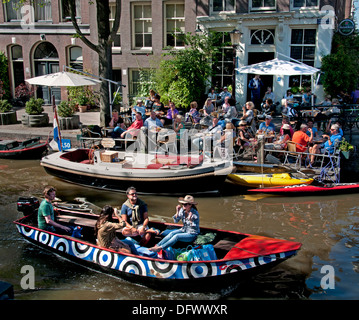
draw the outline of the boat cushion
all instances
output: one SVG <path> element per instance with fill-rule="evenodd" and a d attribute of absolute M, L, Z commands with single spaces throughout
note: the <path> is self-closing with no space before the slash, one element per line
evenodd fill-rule
<path fill-rule="evenodd" d="M 290 251 L 297 250 L 300 248 L 301 244 L 297 242 L 290 241 L 278 239 L 269 238 L 260 236 L 250 236 L 245 238 L 233 246 L 226 255 L 223 259 L 240 259 L 268 255 Z"/>

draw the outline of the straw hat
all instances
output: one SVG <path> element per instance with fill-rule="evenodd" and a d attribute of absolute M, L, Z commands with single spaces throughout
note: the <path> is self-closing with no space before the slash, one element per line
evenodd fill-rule
<path fill-rule="evenodd" d="M 285 130 L 290 130 L 290 125 L 289 124 L 285 124 L 281 127 Z"/>
<path fill-rule="evenodd" d="M 198 204 L 194 201 L 194 197 L 190 195 L 186 195 L 183 199 L 181 196 L 178 200 L 179 203 L 186 204 L 188 203 L 193 205 L 197 205 Z"/>

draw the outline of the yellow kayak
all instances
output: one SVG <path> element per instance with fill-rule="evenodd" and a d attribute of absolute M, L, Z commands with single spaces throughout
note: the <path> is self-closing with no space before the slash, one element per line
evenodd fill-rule
<path fill-rule="evenodd" d="M 303 179 L 292 177 L 292 175 L 288 173 L 270 174 L 249 174 L 241 173 L 243 174 L 234 173 L 227 175 L 228 179 L 237 184 L 247 187 L 258 187 L 285 186 L 301 184 L 311 184 L 313 180 L 309 178 Z"/>

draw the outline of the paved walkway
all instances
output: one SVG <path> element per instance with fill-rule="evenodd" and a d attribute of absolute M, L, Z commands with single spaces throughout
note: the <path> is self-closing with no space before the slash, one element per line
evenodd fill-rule
<path fill-rule="evenodd" d="M 46 127 L 27 127 L 21 124 L 21 116 L 25 113 L 25 109 L 23 108 L 17 110 L 17 117 L 18 123 L 10 125 L 4 125 L 0 126 L 0 139 L 7 139 L 22 140 L 34 137 L 40 136 L 41 138 L 46 140 L 49 136 L 53 138 L 53 124 L 54 114 L 52 106 L 44 106 L 44 112 L 49 114 L 49 125 Z M 96 111 L 92 110 L 87 112 L 81 113 L 80 112 L 76 113 L 80 116 L 80 122 L 84 125 L 99 125 L 100 121 L 100 113 L 97 108 Z M 61 136 L 67 139 L 71 139 L 73 147 L 78 143 L 77 136 L 81 133 L 80 129 L 76 129 L 72 130 L 61 130 Z"/>

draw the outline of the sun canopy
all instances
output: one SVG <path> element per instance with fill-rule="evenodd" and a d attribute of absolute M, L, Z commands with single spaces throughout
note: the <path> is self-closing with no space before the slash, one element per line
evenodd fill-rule
<path fill-rule="evenodd" d="M 102 81 L 94 79 L 90 77 L 70 72 L 58 72 L 54 73 L 40 76 L 25 80 L 27 82 L 32 85 L 40 85 L 52 87 L 62 87 L 81 86 L 85 86 L 98 85 Z"/>
<path fill-rule="evenodd" d="M 290 76 L 297 75 L 312 75 L 320 71 L 319 69 L 312 67 L 308 65 L 287 61 L 281 60 L 275 57 L 275 59 L 239 68 L 235 68 L 239 73 L 243 73 L 265 75 L 286 75 Z"/>

